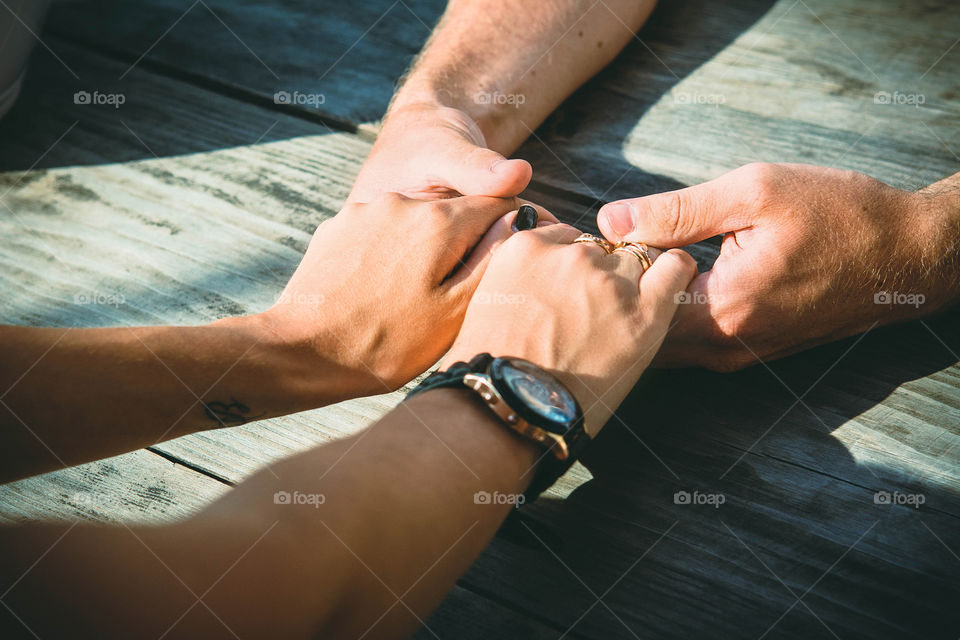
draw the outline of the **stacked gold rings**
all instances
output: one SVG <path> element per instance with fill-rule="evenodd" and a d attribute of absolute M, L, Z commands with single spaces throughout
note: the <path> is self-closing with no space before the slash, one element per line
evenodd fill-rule
<path fill-rule="evenodd" d="M 583 233 L 575 239 L 572 243 L 581 243 L 594 244 L 602 248 L 608 254 L 612 253 L 614 246 L 604 238 L 601 238 L 588 233 Z"/>
<path fill-rule="evenodd" d="M 652 266 L 652 260 L 649 255 L 647 245 L 643 243 L 631 242 L 621 242 L 614 245 L 604 239 L 588 233 L 583 233 L 572 242 L 594 244 L 602 248 L 608 254 L 619 252 L 631 255 L 639 261 L 644 271 L 644 272 Z"/>
<path fill-rule="evenodd" d="M 620 252 L 632 255 L 638 259 L 644 271 L 648 270 L 652 265 L 652 260 L 649 255 L 648 248 L 644 243 L 626 242 L 621 242 L 616 245 L 613 252 Z"/>

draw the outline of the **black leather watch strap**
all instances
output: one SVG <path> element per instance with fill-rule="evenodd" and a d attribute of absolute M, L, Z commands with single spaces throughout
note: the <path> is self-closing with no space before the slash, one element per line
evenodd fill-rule
<path fill-rule="evenodd" d="M 544 491 L 554 484 L 569 468 L 589 441 L 582 427 L 583 418 L 581 414 L 577 426 L 567 438 L 567 444 L 571 454 L 566 460 L 560 460 L 549 449 L 543 449 L 535 470 L 531 469 L 533 477 L 527 490 L 524 494 L 526 504 L 532 502 Z M 463 377 L 469 373 L 485 373 L 494 359 L 489 353 L 481 353 L 467 362 L 459 361 L 454 363 L 445 371 L 437 371 L 431 374 L 407 394 L 406 400 L 429 390 L 441 388 L 454 388 L 463 387 Z"/>
<path fill-rule="evenodd" d="M 476 356 L 468 362 L 459 361 L 454 363 L 445 371 L 436 371 L 429 375 L 418 385 L 408 393 L 405 399 L 409 399 L 426 391 L 439 388 L 455 388 L 463 386 L 463 376 L 469 373 L 479 373 L 485 371 L 493 360 L 493 356 L 488 353 L 484 353 Z"/>

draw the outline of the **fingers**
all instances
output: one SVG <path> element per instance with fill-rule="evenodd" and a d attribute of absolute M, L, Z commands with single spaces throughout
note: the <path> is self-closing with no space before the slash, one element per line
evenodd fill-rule
<path fill-rule="evenodd" d="M 661 254 L 654 260 L 653 264 L 643 275 L 639 281 L 641 304 L 645 311 L 651 314 L 653 325 L 666 328 L 673 317 L 682 298 L 679 294 L 683 293 L 697 274 L 697 264 L 690 255 L 680 249 L 672 249 Z"/>
<path fill-rule="evenodd" d="M 522 233 L 526 234 L 539 233 L 552 226 L 567 226 L 557 224 L 556 218 L 548 211 L 540 206 L 530 204 L 537 210 L 538 220 L 538 225 L 535 229 L 519 232 L 514 230 L 513 226 L 518 212 L 513 211 L 496 220 L 475 244 L 466 260 L 448 281 L 449 287 L 462 287 L 472 292 L 479 282 L 491 257 L 501 244 L 517 233 Z"/>
<path fill-rule="evenodd" d="M 756 195 L 750 187 L 752 183 L 743 170 L 737 170 L 709 182 L 675 191 L 609 203 L 602 207 L 598 215 L 598 227 L 610 241 L 630 240 L 641 241 L 663 247 L 677 247 L 701 241 L 716 235 L 743 229 L 751 225 L 756 215 Z"/>
<path fill-rule="evenodd" d="M 577 229 L 565 223 L 559 223 L 542 227 L 528 232 L 531 236 L 547 242 L 551 244 L 570 244 L 582 233 Z"/>
<path fill-rule="evenodd" d="M 511 228 L 513 218 L 515 213 L 511 212 L 494 222 L 483 237 L 476 244 L 465 261 L 460 264 L 446 283 L 452 289 L 464 287 L 472 291 L 478 284 L 484 272 L 489 261 L 496 249 L 514 233 Z"/>
<path fill-rule="evenodd" d="M 500 154 L 492 150 L 476 146 L 465 140 L 452 148 L 448 157 L 448 167 L 445 177 L 451 188 L 464 195 L 482 195 L 500 197 L 514 197 L 526 188 L 532 177 L 532 168 L 528 162 L 519 159 L 507 160 Z"/>
<path fill-rule="evenodd" d="M 645 273 L 644 266 L 638 258 L 630 253 L 623 251 L 614 251 L 607 256 L 604 261 L 615 266 L 612 267 L 617 271 L 632 281 L 636 281 Z M 651 247 L 647 247 L 647 254 L 652 262 L 663 252 Z"/>
<path fill-rule="evenodd" d="M 487 231 L 496 220 L 511 212 L 515 213 L 519 206 L 519 202 L 515 197 L 499 198 L 480 196 L 467 196 L 445 200 L 432 204 L 445 211 L 451 222 L 449 228 L 451 237 L 449 241 L 468 246 L 473 246 Z"/>
<path fill-rule="evenodd" d="M 444 273 L 448 273 L 458 267 L 461 261 L 501 217 L 517 209 L 518 203 L 517 198 L 498 198 L 478 196 L 468 196 L 448 199 L 431 203 L 427 206 L 437 211 L 440 215 L 437 240 L 438 262 Z"/>
<path fill-rule="evenodd" d="M 532 206 L 537 210 L 538 216 L 538 222 L 537 226 L 546 226 L 550 224 L 555 224 L 559 222 L 559 219 L 555 217 L 552 213 L 543 207 L 532 202 L 521 198 L 518 198 L 520 205 L 528 205 Z"/>

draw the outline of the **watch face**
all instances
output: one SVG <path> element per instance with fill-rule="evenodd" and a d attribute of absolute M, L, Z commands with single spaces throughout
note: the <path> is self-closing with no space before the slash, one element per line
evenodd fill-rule
<path fill-rule="evenodd" d="M 507 396 L 512 396 L 521 402 L 519 406 L 510 402 L 510 397 L 505 397 L 510 405 L 520 412 L 522 406 L 536 416 L 523 416 L 527 419 L 545 426 L 544 421 L 561 428 L 569 427 L 578 417 L 578 409 L 572 394 L 552 375 L 525 360 L 504 358 L 496 360 L 491 368 L 491 378 L 498 387 L 503 386 Z"/>

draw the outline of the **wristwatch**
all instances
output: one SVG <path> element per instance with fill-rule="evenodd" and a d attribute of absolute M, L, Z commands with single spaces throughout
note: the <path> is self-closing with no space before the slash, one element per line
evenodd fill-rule
<path fill-rule="evenodd" d="M 507 427 L 517 434 L 536 443 L 545 449 L 529 488 L 524 494 L 527 502 L 531 501 L 548 488 L 570 467 L 591 439 L 584 429 L 583 412 L 572 393 L 553 375 L 529 361 L 511 357 L 494 357 L 488 353 L 481 353 L 467 362 L 456 362 L 445 371 L 434 372 L 407 394 L 406 399 L 432 389 L 465 387 L 475 392 L 485 404 Z"/>

